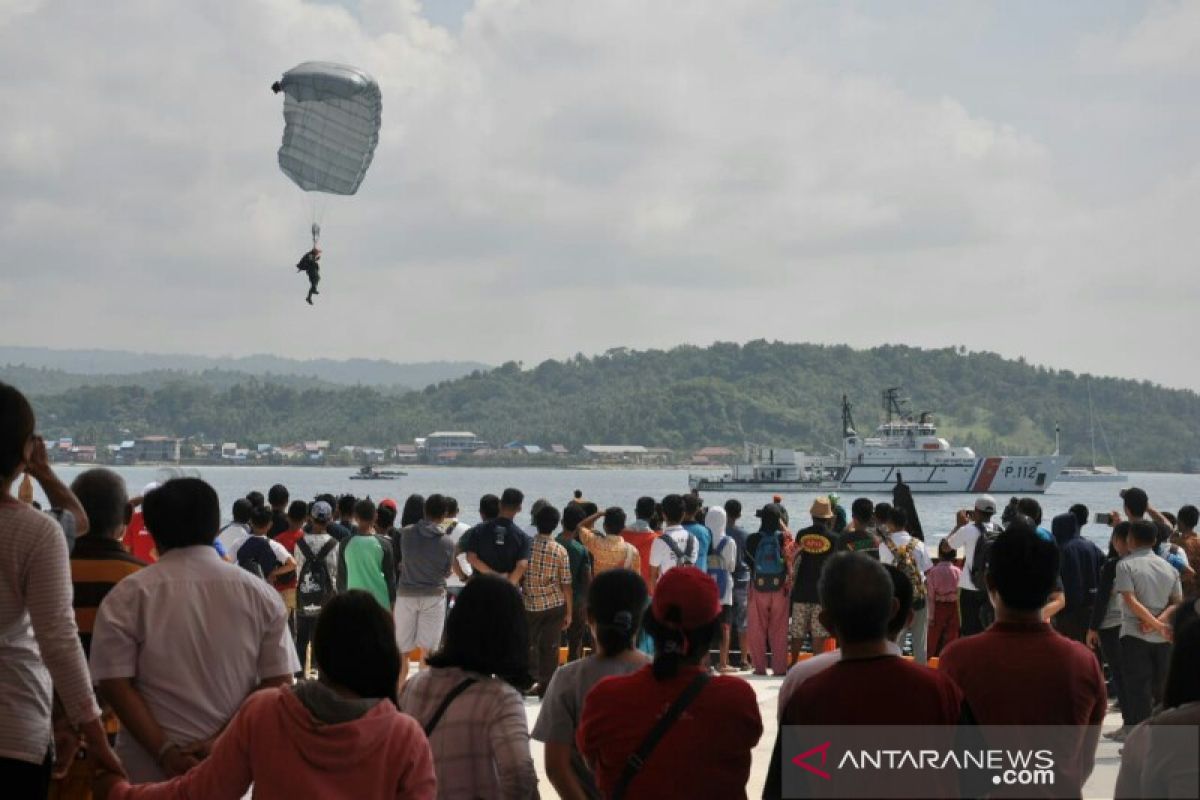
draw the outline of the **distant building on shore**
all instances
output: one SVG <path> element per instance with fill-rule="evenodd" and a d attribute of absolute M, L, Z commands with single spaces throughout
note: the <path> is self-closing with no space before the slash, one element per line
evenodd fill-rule
<path fill-rule="evenodd" d="M 416 440 L 416 446 L 424 455 L 426 461 L 437 463 L 453 459 L 448 457 L 451 453 L 455 454 L 453 458 L 480 450 L 490 449 L 490 444 L 481 439 L 472 432 L 466 431 L 437 431 L 421 439 Z"/>

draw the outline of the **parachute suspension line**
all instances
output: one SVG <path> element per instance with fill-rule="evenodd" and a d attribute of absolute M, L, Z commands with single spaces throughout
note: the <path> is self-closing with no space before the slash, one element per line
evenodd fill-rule
<path fill-rule="evenodd" d="M 311 227 L 313 245 L 314 249 L 318 246 L 321 231 L 320 224 L 314 221 Z"/>

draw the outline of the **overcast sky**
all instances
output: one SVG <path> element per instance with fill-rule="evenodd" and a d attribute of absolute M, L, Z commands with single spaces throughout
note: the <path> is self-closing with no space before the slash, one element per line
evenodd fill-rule
<path fill-rule="evenodd" d="M 366 0 L 318 3 L 295 0 L 96 1 L 0 0 L 0 315 L 3 343 L 225 354 L 535 361 L 574 353 L 747 339 L 970 347 L 1072 369 L 1200 388 L 1196 340 L 1200 239 L 1200 3 L 1087 0 L 1021 3 L 549 0 Z M 314 310 L 303 304 L 306 282 L 292 267 L 308 243 L 309 211 L 301 192 L 276 168 L 283 104 L 267 87 L 289 66 L 315 59 L 349 62 L 373 72 L 383 89 L 384 127 L 376 159 L 357 196 L 330 201 L 325 220 L 322 293 Z"/>

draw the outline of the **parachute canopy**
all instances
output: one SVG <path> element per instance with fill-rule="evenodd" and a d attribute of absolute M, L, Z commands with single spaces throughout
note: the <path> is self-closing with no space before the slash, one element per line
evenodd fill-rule
<path fill-rule="evenodd" d="M 378 84 L 369 74 L 355 67 L 325 62 L 305 62 L 288 71 L 274 88 L 285 93 L 284 111 L 285 127 L 278 157 L 280 169 L 303 190 L 353 196 L 359 188 L 372 161 L 381 125 L 381 94 Z"/>

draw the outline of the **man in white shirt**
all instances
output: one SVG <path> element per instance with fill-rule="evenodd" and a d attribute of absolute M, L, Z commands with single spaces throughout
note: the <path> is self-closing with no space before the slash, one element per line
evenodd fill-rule
<path fill-rule="evenodd" d="M 985 617 L 990 617 L 990 603 L 985 587 L 976 586 L 970 575 L 978 541 L 985 532 L 999 534 L 1000 528 L 991 521 L 997 509 L 995 498 L 989 495 L 982 495 L 976 499 L 973 512 L 959 511 L 957 527 L 947 538 L 949 545 L 956 549 L 965 548 L 964 564 L 959 577 L 960 637 L 981 633 L 986 626 Z"/>
<path fill-rule="evenodd" d="M 260 688 L 288 684 L 299 666 L 287 625 L 287 613 L 279 593 L 264 581 L 221 560 L 212 545 L 221 519 L 216 491 L 199 478 L 172 479 L 145 498 L 145 520 L 160 553 L 160 561 L 120 581 L 100 604 L 93 634 L 90 663 L 92 678 L 122 721 L 117 748 L 133 782 L 157 781 L 186 772 L 208 754 L 214 741 L 249 694 Z"/>
<path fill-rule="evenodd" d="M 916 663 L 927 664 L 927 640 L 929 615 L 924 576 L 934 566 L 922 541 L 911 536 L 906 529 L 908 521 L 907 513 L 902 507 L 892 507 L 889 512 L 886 527 L 879 550 L 880 562 L 886 566 L 893 565 L 902 571 L 913 585 L 912 619 L 907 628 L 912 637 L 913 658 Z"/>
<path fill-rule="evenodd" d="M 447 585 L 448 605 L 455 598 L 465 585 L 465 581 L 471 577 L 472 569 L 465 555 L 458 548 L 459 540 L 471 527 L 458 520 L 460 509 L 457 499 L 452 497 L 446 497 L 445 501 L 447 505 L 447 516 L 442 525 L 451 542 L 455 544 L 455 556 L 452 574 L 447 579 Z"/>
<path fill-rule="evenodd" d="M 663 574 L 672 568 L 685 564 L 696 565 L 697 551 L 697 540 L 682 525 L 684 510 L 683 498 L 679 495 L 673 494 L 664 497 L 661 504 L 666 525 L 660 536 L 652 544 L 650 556 L 650 570 L 652 583 L 656 584 Z"/>
<path fill-rule="evenodd" d="M 250 519 L 253 508 L 252 504 L 244 498 L 238 498 L 232 505 L 232 521 L 219 531 L 217 540 L 224 549 L 228 561 L 237 561 L 233 554 L 237 551 L 235 545 L 240 545 L 250 533 Z"/>
<path fill-rule="evenodd" d="M 888 652 L 897 656 L 902 654 L 901 647 L 897 643 L 912 621 L 913 586 L 901 570 L 892 565 L 886 565 L 885 568 L 891 577 L 894 591 L 893 595 L 898 604 L 897 610 L 888 624 Z M 780 687 L 778 697 L 777 716 L 781 716 L 796 689 L 806 680 L 833 666 L 841 660 L 841 652 L 840 648 L 797 662 L 789 669 Z"/>

